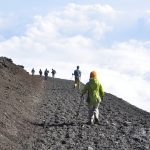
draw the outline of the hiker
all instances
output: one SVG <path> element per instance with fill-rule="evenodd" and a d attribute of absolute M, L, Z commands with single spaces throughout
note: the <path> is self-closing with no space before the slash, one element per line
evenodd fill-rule
<path fill-rule="evenodd" d="M 89 122 L 87 123 L 92 124 L 97 123 L 98 125 L 99 121 L 99 105 L 102 99 L 103 99 L 104 93 L 102 86 L 99 81 L 98 81 L 96 72 L 94 71 L 93 70 L 90 74 L 90 77 L 89 82 L 87 82 L 82 91 L 81 98 L 83 98 L 83 96 L 86 92 L 88 94 L 87 96 L 87 100 L 89 112 Z"/>
<path fill-rule="evenodd" d="M 42 76 L 42 70 L 40 68 L 39 72 L 41 78 Z"/>
<path fill-rule="evenodd" d="M 52 72 L 52 76 L 54 79 L 56 72 L 53 68 L 52 70 L 51 74 Z"/>
<path fill-rule="evenodd" d="M 45 81 L 46 80 L 48 79 L 48 75 L 49 71 L 47 69 L 47 67 L 44 73 L 45 77 Z"/>
<path fill-rule="evenodd" d="M 75 73 L 71 74 L 75 76 L 74 88 L 77 86 L 79 90 L 80 85 L 81 71 L 80 72 L 79 67 L 78 65 L 76 70 L 74 70 L 74 72 Z"/>
<path fill-rule="evenodd" d="M 34 67 L 31 71 L 31 72 L 33 76 L 35 72 Z"/>

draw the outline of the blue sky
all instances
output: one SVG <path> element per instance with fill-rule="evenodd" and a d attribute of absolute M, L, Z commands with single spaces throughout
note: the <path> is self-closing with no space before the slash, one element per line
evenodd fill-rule
<path fill-rule="evenodd" d="M 72 79 L 72 72 L 79 64 L 82 72 L 82 82 L 86 83 L 89 79 L 89 75 L 90 71 L 95 70 L 98 72 L 98 77 L 106 92 L 111 93 L 121 98 L 138 107 L 150 112 L 150 92 L 148 91 L 150 88 L 150 36 L 150 1 L 134 0 L 122 0 L 118 1 L 110 0 L 62 0 L 64 1 L 56 0 L 29 0 L 19 1 L 21 0 L 4 1 L 0 0 L 0 55 L 12 58 L 16 64 L 24 65 L 26 70 L 30 72 L 33 67 L 35 68 L 37 75 L 40 68 L 44 71 L 47 67 L 50 71 L 52 68 L 56 68 L 58 78 L 68 79 Z"/>

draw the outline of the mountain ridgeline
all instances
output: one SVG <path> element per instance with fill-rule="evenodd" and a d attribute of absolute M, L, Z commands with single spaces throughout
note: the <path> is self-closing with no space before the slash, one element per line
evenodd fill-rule
<path fill-rule="evenodd" d="M 82 91 L 73 88 L 74 81 L 56 78 L 54 79 L 50 77 L 46 81 L 44 78 L 37 75 L 33 76 L 23 69 L 25 67 L 14 64 L 12 60 L 5 57 L 0 57 L 0 150 L 74 150 L 85 150 L 89 149 L 98 150 L 150 150 L 150 113 L 144 111 L 109 93 L 105 93 L 104 98 L 99 107 L 100 113 L 99 120 L 100 118 L 100 124 L 88 125 L 88 110 L 86 100 L 81 101 L 80 96 Z"/>

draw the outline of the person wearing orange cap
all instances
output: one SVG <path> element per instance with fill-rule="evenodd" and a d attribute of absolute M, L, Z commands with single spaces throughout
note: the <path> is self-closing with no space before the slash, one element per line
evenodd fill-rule
<path fill-rule="evenodd" d="M 87 100 L 89 111 L 89 124 L 99 123 L 99 105 L 101 101 L 104 96 L 104 91 L 101 84 L 100 83 L 97 78 L 97 73 L 94 71 L 93 70 L 90 74 L 90 77 L 89 82 L 87 82 L 82 91 L 82 95 L 81 96 L 82 98 L 85 93 L 88 93 Z"/>

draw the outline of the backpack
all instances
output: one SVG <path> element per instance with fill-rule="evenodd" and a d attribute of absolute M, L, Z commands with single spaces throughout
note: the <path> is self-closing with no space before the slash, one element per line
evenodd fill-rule
<path fill-rule="evenodd" d="M 53 74 L 56 74 L 56 71 L 54 70 L 53 69 L 51 73 Z"/>

